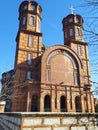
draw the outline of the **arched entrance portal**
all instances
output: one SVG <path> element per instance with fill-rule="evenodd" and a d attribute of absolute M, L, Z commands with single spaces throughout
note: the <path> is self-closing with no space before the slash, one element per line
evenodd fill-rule
<path fill-rule="evenodd" d="M 32 97 L 31 104 L 31 112 L 37 112 L 38 110 L 38 96 L 37 95 L 33 95 Z"/>
<path fill-rule="evenodd" d="M 49 95 L 46 95 L 44 99 L 44 111 L 47 112 L 51 112 L 51 99 Z"/>
<path fill-rule="evenodd" d="M 76 96 L 75 100 L 75 104 L 76 112 L 82 112 L 81 105 L 81 100 L 80 96 Z"/>
<path fill-rule="evenodd" d="M 61 96 L 60 101 L 60 108 L 61 112 L 66 112 L 67 111 L 66 98 L 65 96 Z"/>

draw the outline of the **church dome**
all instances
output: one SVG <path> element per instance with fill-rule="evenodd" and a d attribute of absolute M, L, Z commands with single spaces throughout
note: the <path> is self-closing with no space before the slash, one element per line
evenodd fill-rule
<path fill-rule="evenodd" d="M 81 26 L 80 25 L 82 26 L 84 21 L 82 17 L 80 15 L 76 14 L 69 14 L 69 15 L 65 17 L 62 21 L 62 23 L 66 26 L 73 23 L 74 24 Z"/>
<path fill-rule="evenodd" d="M 31 11 L 32 14 L 32 12 L 41 14 L 42 10 L 41 6 L 35 1 L 31 0 L 33 1 L 24 1 L 20 4 L 19 11 L 21 13 L 23 13 L 25 11 L 26 12 L 27 11 Z"/>

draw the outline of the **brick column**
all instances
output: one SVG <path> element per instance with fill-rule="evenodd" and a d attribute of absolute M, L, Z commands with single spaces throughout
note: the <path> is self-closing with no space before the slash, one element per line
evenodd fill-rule
<path fill-rule="evenodd" d="M 70 112 L 70 88 L 67 87 L 67 98 L 66 96 L 67 102 L 67 112 Z"/>
<path fill-rule="evenodd" d="M 94 102 L 94 98 L 91 94 L 91 104 L 92 102 L 91 107 L 91 112 L 95 112 Z"/>
<path fill-rule="evenodd" d="M 40 111 L 40 112 L 44 112 L 44 99 L 43 94 L 40 94 L 40 109 L 39 107 Z"/>
<path fill-rule="evenodd" d="M 87 100 L 88 108 L 88 112 L 91 112 L 91 102 L 90 97 L 90 93 L 87 89 Z"/>
<path fill-rule="evenodd" d="M 82 112 L 85 112 L 85 107 L 84 102 L 84 98 L 85 97 L 81 96 L 81 106 Z"/>
<path fill-rule="evenodd" d="M 55 96 L 56 90 L 56 86 L 50 86 L 50 90 L 51 102 L 51 112 L 54 112 L 55 110 Z M 56 98 L 56 100 L 57 100 L 57 99 Z"/>
<path fill-rule="evenodd" d="M 29 112 L 30 110 L 30 92 L 28 90 L 27 95 L 27 110 L 25 111 Z"/>
<path fill-rule="evenodd" d="M 72 97 L 72 111 L 75 112 L 76 111 L 75 106 L 75 98 L 73 94 Z"/>

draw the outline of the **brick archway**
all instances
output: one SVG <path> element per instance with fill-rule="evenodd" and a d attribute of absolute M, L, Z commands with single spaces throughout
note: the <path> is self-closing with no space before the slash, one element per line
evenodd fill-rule
<path fill-rule="evenodd" d="M 75 85 L 80 84 L 81 79 L 80 79 L 79 75 L 81 75 L 82 63 L 80 59 L 74 51 L 73 51 L 69 48 L 65 46 L 54 46 L 50 48 L 49 47 L 49 51 L 48 49 L 44 54 L 42 58 L 41 73 L 41 82 L 43 83 L 50 82 L 55 83 L 59 82 L 58 83 L 63 81 L 67 85 Z M 68 74 L 71 79 L 69 81 L 70 81 L 72 82 L 68 84 L 68 80 L 67 78 L 66 78 Z M 56 79 L 53 75 L 55 75 L 59 77 L 59 81 L 57 80 Z M 63 74 L 61 79 L 61 73 Z M 58 70 L 57 72 L 54 70 Z M 69 71 L 67 70 L 68 68 L 69 70 Z M 65 70 L 62 69 L 64 68 Z M 63 73 L 66 72 L 68 73 Z M 71 78 L 70 76 L 71 74 Z M 51 79 L 52 77 L 52 81 Z M 66 83 L 65 81 L 66 79 Z M 78 83 L 75 83 L 76 82 Z"/>

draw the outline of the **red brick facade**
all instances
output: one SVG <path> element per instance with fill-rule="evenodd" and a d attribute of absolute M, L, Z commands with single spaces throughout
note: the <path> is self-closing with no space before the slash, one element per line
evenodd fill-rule
<path fill-rule="evenodd" d="M 47 49 L 43 52 L 42 38 L 42 34 L 40 31 L 40 26 L 42 9 L 36 2 L 32 1 L 28 2 L 26 1 L 21 4 L 19 10 L 19 19 L 20 23 L 19 25 L 19 29 L 16 40 L 17 44 L 16 52 L 15 65 L 15 85 L 18 89 L 14 95 L 12 102 L 12 111 L 38 111 L 42 112 L 46 111 L 57 112 L 94 112 L 94 104 L 92 92 L 92 88 L 90 82 L 90 71 L 88 53 L 88 45 L 83 40 L 83 29 L 82 31 L 83 24 L 83 20 L 81 16 L 72 14 L 64 18 L 62 22 L 63 23 L 64 39 L 64 45 L 59 45 L 53 46 Z"/>

